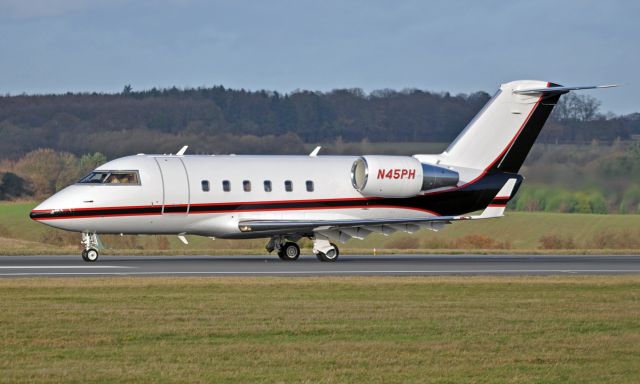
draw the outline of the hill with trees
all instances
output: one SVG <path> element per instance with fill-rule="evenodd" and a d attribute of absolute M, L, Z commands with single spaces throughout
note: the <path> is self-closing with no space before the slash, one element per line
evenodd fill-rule
<path fill-rule="evenodd" d="M 302 143 L 353 142 L 450 142 L 491 97 L 485 92 L 454 95 L 414 89 L 374 91 L 368 94 L 359 89 L 341 89 L 325 92 L 298 91 L 288 94 L 265 91 L 252 91 L 228 89 L 221 86 L 192 89 L 157 89 L 134 91 L 128 86 L 119 94 L 18 95 L 0 97 L 0 158 L 16 159 L 33 150 L 46 148 L 73 153 L 78 156 L 88 153 L 101 152 L 110 158 L 138 152 L 155 153 L 171 152 L 187 143 L 195 153 L 301 153 Z M 618 138 L 625 141 L 640 132 L 640 113 L 624 116 L 605 115 L 599 112 L 599 102 L 591 97 L 570 95 L 564 97 L 539 140 L 546 143 L 587 143 L 594 139 L 609 143 Z"/>

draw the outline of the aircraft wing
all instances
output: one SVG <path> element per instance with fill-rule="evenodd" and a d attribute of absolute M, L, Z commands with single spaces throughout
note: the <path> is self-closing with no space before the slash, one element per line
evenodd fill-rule
<path fill-rule="evenodd" d="M 421 218 L 351 219 L 323 220 L 275 220 L 263 219 L 253 220 L 249 219 L 241 220 L 238 224 L 239 231 L 246 233 L 293 234 L 309 233 L 314 232 L 339 241 L 346 241 L 352 238 L 362 239 L 372 232 L 388 235 L 396 231 L 400 231 L 412 233 L 422 228 L 438 231 L 446 225 L 456 221 L 495 218 L 503 216 L 506 204 L 516 184 L 516 178 L 508 180 L 491 202 L 480 215 L 452 216 L 429 216 Z"/>
<path fill-rule="evenodd" d="M 386 236 L 398 231 L 412 233 L 423 228 L 438 231 L 445 225 L 457 220 L 473 219 L 473 216 L 436 216 L 428 218 L 408 218 L 386 219 L 381 220 L 373 219 L 322 220 L 244 220 L 239 222 L 239 229 L 243 232 L 266 233 L 270 235 L 277 234 L 308 234 L 313 232 L 316 236 L 320 236 L 337 241 L 345 242 L 353 238 L 362 239 L 374 232 L 380 233 Z"/>
<path fill-rule="evenodd" d="M 380 220 L 374 219 L 325 220 L 244 220 L 239 222 L 239 229 L 243 232 L 280 231 L 284 230 L 297 232 L 302 231 L 313 231 L 331 229 L 338 229 L 364 227 L 388 225 L 417 224 L 440 223 L 447 224 L 456 220 L 461 220 L 472 219 L 472 216 L 436 216 L 429 218 L 409 218 L 387 219 Z"/>

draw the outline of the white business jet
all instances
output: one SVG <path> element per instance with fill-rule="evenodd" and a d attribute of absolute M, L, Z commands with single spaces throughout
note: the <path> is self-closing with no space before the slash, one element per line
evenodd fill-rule
<path fill-rule="evenodd" d="M 90 262 L 98 260 L 98 234 L 174 234 L 186 243 L 186 234 L 229 239 L 269 238 L 266 249 L 286 261 L 296 260 L 301 255 L 297 240 L 308 238 L 313 241 L 313 252 L 321 262 L 335 262 L 339 255 L 338 243 L 354 238 L 361 239 L 373 232 L 387 235 L 396 231 L 412 232 L 422 228 L 437 230 L 455 221 L 502 217 L 508 201 L 513 197 L 523 180 L 518 172 L 550 113 L 562 94 L 573 90 L 612 87 L 606 86 L 567 87 L 543 81 L 514 81 L 504 85 L 442 154 L 406 156 L 318 156 L 318 148 L 308 156 L 251 156 L 185 155 L 186 146 L 175 155 L 134 155 L 107 162 L 76 183 L 60 191 L 37 206 L 29 215 L 32 219 L 57 228 L 82 233 L 83 259 Z"/>

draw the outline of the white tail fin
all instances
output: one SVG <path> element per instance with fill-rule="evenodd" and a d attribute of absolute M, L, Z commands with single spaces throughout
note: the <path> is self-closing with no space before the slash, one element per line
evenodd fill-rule
<path fill-rule="evenodd" d="M 521 80 L 502 84 L 500 89 L 439 158 L 440 163 L 450 166 L 487 171 L 493 169 L 504 172 L 517 173 L 529 152 L 548 117 L 562 94 L 576 90 L 614 87 L 617 85 L 587 86 L 563 86 L 543 81 Z"/>
<path fill-rule="evenodd" d="M 551 111 L 559 98 L 559 94 L 545 95 L 540 93 L 526 94 L 515 93 L 519 89 L 538 89 L 556 85 L 541 81 L 515 81 L 501 85 L 500 89 L 494 96 L 475 117 L 441 156 L 442 163 L 453 166 L 486 170 L 493 167 L 504 168 L 503 171 L 512 172 L 517 172 L 529 151 Z"/>

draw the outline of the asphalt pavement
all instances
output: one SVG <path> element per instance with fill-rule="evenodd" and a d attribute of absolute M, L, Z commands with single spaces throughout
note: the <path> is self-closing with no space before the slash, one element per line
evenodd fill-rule
<path fill-rule="evenodd" d="M 92 263 L 84 262 L 80 256 L 0 256 L 0 277 L 39 276 L 150 276 L 224 276 L 228 275 L 245 276 L 305 276 L 392 275 L 555 275 L 578 274 L 640 274 L 640 256 L 506 255 L 341 255 L 339 261 L 332 263 L 322 263 L 312 256 L 303 256 L 296 261 L 281 261 L 275 256 L 101 256 L 97 262 Z"/>

